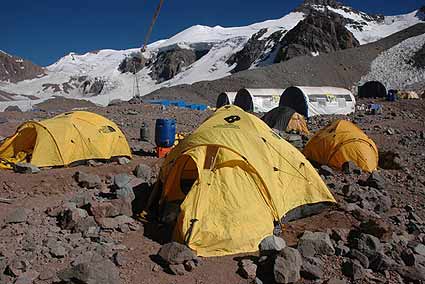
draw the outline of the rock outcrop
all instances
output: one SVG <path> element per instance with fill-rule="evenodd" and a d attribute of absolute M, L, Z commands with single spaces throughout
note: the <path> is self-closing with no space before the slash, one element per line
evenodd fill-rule
<path fill-rule="evenodd" d="M 120 64 L 118 68 L 118 70 L 122 73 L 132 73 L 134 74 L 138 72 L 145 67 L 148 62 L 146 58 L 144 57 L 139 53 L 132 53 L 123 60 Z"/>
<path fill-rule="evenodd" d="M 14 56 L 8 54 L 4 52 L 0 51 L 0 81 L 9 81 L 15 83 L 23 80 L 32 79 L 45 75 L 43 68 L 27 60 Z"/>
<path fill-rule="evenodd" d="M 277 31 L 272 34 L 268 37 L 262 38 L 266 33 L 268 29 L 262 29 L 253 35 L 248 41 L 242 50 L 231 56 L 226 62 L 228 65 L 232 65 L 236 63 L 236 67 L 231 71 L 234 73 L 241 71 L 246 70 L 250 68 L 254 62 L 259 61 L 263 61 L 267 59 L 273 52 L 284 34 L 285 34 L 286 30 Z M 268 50 L 268 52 L 265 51 Z"/>
<path fill-rule="evenodd" d="M 190 49 L 184 49 L 179 47 L 175 47 L 175 48 L 164 51 L 158 53 L 154 62 L 151 63 L 152 69 L 150 76 L 159 83 L 165 81 L 172 79 L 176 75 L 201 58 L 207 51 L 201 51 Z"/>
<path fill-rule="evenodd" d="M 281 43 L 281 48 L 275 60 L 276 63 L 288 60 L 295 57 L 305 55 L 311 55 L 321 53 L 328 53 L 340 50 L 356 47 L 360 45 L 358 41 L 351 32 L 346 29 L 343 24 L 340 16 L 328 15 L 321 13 L 313 13 L 307 17 L 285 35 Z"/>

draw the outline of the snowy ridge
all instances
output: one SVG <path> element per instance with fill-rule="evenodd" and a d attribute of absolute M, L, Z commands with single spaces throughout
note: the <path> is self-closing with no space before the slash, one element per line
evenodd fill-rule
<path fill-rule="evenodd" d="M 279 19 L 265 21 L 242 27 L 224 27 L 218 26 L 212 27 L 197 25 L 188 28 L 168 39 L 160 40 L 149 45 L 143 55 L 148 60 L 154 61 L 158 53 L 178 48 L 207 51 L 205 55 L 170 79 L 159 84 L 150 77 L 151 67 L 146 67 L 137 73 L 141 95 L 147 94 L 157 89 L 182 84 L 190 84 L 205 80 L 214 80 L 230 75 L 230 71 L 236 66 L 229 66 L 226 62 L 232 55 L 243 49 L 250 37 L 262 29 L 268 30 L 261 38 L 266 38 L 276 31 L 288 31 L 295 27 L 306 15 L 302 12 L 293 12 Z M 80 55 L 74 53 L 70 53 L 46 68 L 47 76 L 30 80 L 21 81 L 15 84 L 0 82 L 0 90 L 11 93 L 36 96 L 42 101 L 55 95 L 88 100 L 98 104 L 105 105 L 115 99 L 128 100 L 133 96 L 134 75 L 130 73 L 122 73 L 117 69 L 123 59 L 135 52 L 141 51 L 137 48 L 122 50 L 105 49 Z M 315 5 L 313 8 L 317 10 L 323 10 L 327 9 L 348 19 L 347 27 L 362 44 L 375 41 L 420 22 L 422 18 L 417 11 L 405 15 L 386 17 L 381 21 L 365 13 L 355 11 L 348 7 L 333 8 Z M 67 88 L 67 84 L 79 76 L 85 76 L 92 79 L 100 79 L 104 81 L 105 85 L 100 94 L 95 96 L 82 95 L 80 88 Z M 252 64 L 251 68 L 273 64 L 272 60 L 257 61 Z M 26 109 L 32 104 L 25 101 L 18 101 L 14 103 Z M 5 108 L 4 103 L 0 102 L 0 112 Z M 265 52 L 271 53 L 273 47 L 269 46 Z"/>

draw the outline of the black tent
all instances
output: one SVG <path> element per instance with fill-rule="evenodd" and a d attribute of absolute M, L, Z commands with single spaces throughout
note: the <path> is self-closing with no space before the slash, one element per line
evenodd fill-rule
<path fill-rule="evenodd" d="M 216 108 L 219 108 L 223 106 L 231 104 L 231 102 L 230 102 L 228 97 L 226 93 L 222 93 L 218 96 L 216 104 Z"/>
<path fill-rule="evenodd" d="M 381 83 L 377 81 L 370 81 L 363 84 L 365 85 L 360 86 L 358 92 L 358 96 L 361 98 L 383 98 L 387 96 L 387 91 L 384 85 Z"/>
<path fill-rule="evenodd" d="M 308 117 L 308 105 L 304 94 L 302 90 L 298 87 L 293 86 L 286 89 L 285 90 L 280 98 L 279 105 L 280 106 L 285 106 L 289 107 L 293 109 L 300 114 L 306 117 Z"/>
<path fill-rule="evenodd" d="M 285 106 L 280 106 L 273 109 L 267 113 L 262 117 L 262 120 L 271 128 L 277 129 L 280 131 L 286 131 L 288 125 L 291 119 L 291 118 L 295 112 L 295 110 L 289 107 Z"/>

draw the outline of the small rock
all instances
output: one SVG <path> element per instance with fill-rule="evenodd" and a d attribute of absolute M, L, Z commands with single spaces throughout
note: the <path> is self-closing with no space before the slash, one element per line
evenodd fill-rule
<path fill-rule="evenodd" d="M 400 154 L 393 151 L 381 151 L 383 152 L 379 152 L 379 167 L 383 169 L 395 170 L 399 170 L 405 167 L 401 159 Z"/>
<path fill-rule="evenodd" d="M 144 164 L 139 164 L 134 170 L 134 174 L 137 178 L 141 178 L 144 182 L 149 182 L 152 176 L 152 169 L 148 166 Z"/>
<path fill-rule="evenodd" d="M 303 235 L 298 242 L 298 249 L 304 257 L 313 257 L 316 255 L 335 255 L 335 250 L 333 246 L 329 236 L 327 233 L 319 232 L 315 232 L 305 231 Z"/>
<path fill-rule="evenodd" d="M 105 202 L 94 202 L 90 203 L 90 208 L 89 206 L 90 213 L 94 216 L 96 220 L 103 218 L 114 217 L 121 215 L 131 216 L 133 215 L 131 201 L 124 199 L 115 199 Z"/>
<path fill-rule="evenodd" d="M 174 275 L 184 275 L 186 271 L 184 265 L 182 264 L 170 264 L 169 267 L 171 271 Z"/>
<path fill-rule="evenodd" d="M 387 270 L 391 270 L 396 266 L 396 262 L 391 258 L 381 252 L 378 252 L 373 255 L 369 256 L 368 256 L 370 263 L 369 267 L 370 267 L 373 271 L 382 273 Z"/>
<path fill-rule="evenodd" d="M 118 266 L 125 266 L 127 264 L 127 260 L 124 255 L 123 253 L 119 252 L 118 252 L 113 255 L 113 262 Z"/>
<path fill-rule="evenodd" d="M 88 214 L 85 210 L 77 208 L 70 208 L 72 209 L 67 209 L 60 213 L 58 217 L 59 225 L 62 229 L 73 230 L 77 223 L 88 216 Z"/>
<path fill-rule="evenodd" d="M 151 270 L 154 272 L 158 272 L 161 271 L 161 267 L 159 265 L 155 264 L 153 265 Z"/>
<path fill-rule="evenodd" d="M 420 255 L 425 256 L 425 245 L 421 244 L 417 244 L 413 249 L 415 253 Z"/>
<path fill-rule="evenodd" d="M 346 162 L 342 165 L 342 171 L 346 174 L 354 174 L 352 173 L 359 175 L 363 172 L 362 171 L 354 162 L 350 161 Z"/>
<path fill-rule="evenodd" d="M 28 218 L 28 214 L 30 213 L 30 210 L 20 207 L 13 211 L 6 217 L 5 222 L 9 224 L 14 223 L 21 223 L 26 222 Z"/>
<path fill-rule="evenodd" d="M 101 184 L 101 180 L 99 176 L 95 175 L 88 174 L 80 171 L 77 171 L 74 177 L 79 185 L 79 186 L 90 189 L 97 188 L 101 188 L 102 182 Z"/>
<path fill-rule="evenodd" d="M 344 243 L 346 243 L 348 239 L 348 236 L 350 231 L 349 229 L 345 229 L 335 228 L 336 229 L 332 229 L 330 236 L 332 239 L 336 241 L 336 242 L 341 241 Z"/>
<path fill-rule="evenodd" d="M 184 262 L 192 260 L 196 258 L 194 254 L 187 246 L 180 244 L 176 242 L 172 242 L 162 246 L 158 253 L 159 256 L 165 261 L 170 264 L 183 264 Z"/>
<path fill-rule="evenodd" d="M 351 278 L 355 281 L 358 281 L 363 279 L 365 275 L 365 270 L 362 266 L 358 261 L 354 260 L 355 261 L 347 261 L 343 263 L 342 267 L 342 271 L 344 275 Z"/>
<path fill-rule="evenodd" d="M 41 280 L 45 281 L 46 280 L 52 279 L 56 276 L 56 272 L 51 268 L 45 268 L 45 270 L 43 270 L 40 274 L 38 278 Z"/>
<path fill-rule="evenodd" d="M 276 258 L 273 270 L 274 274 L 275 281 L 278 283 L 291 283 L 296 282 L 301 279 L 300 272 L 302 263 L 302 259 L 300 253 L 295 249 L 289 247 L 285 247 L 280 253 L 280 255 Z"/>
<path fill-rule="evenodd" d="M 29 174 L 35 174 L 40 172 L 40 169 L 37 167 L 29 163 L 18 163 L 13 166 L 14 171 L 18 173 Z"/>
<path fill-rule="evenodd" d="M 50 247 L 50 254 L 54 257 L 58 258 L 62 258 L 66 256 L 66 249 L 62 246 L 57 243 L 56 244 Z"/>
<path fill-rule="evenodd" d="M 365 268 L 368 268 L 369 266 L 369 261 L 368 257 L 359 251 L 355 249 L 354 249 L 350 251 L 349 256 L 354 259 L 358 260 L 361 265 Z"/>
<path fill-rule="evenodd" d="M 125 165 L 130 163 L 131 162 L 130 159 L 129 159 L 125 157 L 120 157 L 116 159 L 116 162 L 120 165 Z"/>
<path fill-rule="evenodd" d="M 353 248 L 357 249 L 358 250 L 367 256 L 368 258 L 375 255 L 378 253 L 382 252 L 382 246 L 379 239 L 371 235 L 365 234 L 360 234 L 360 236 L 356 238 L 353 239 L 351 244 Z"/>
<path fill-rule="evenodd" d="M 242 276 L 247 279 L 255 279 L 256 276 L 257 266 L 252 260 L 247 259 L 243 259 L 239 264 L 240 269 L 241 273 Z"/>
<path fill-rule="evenodd" d="M 130 202 L 131 202 L 135 199 L 135 195 L 133 189 L 128 186 L 123 186 L 125 187 L 120 188 L 117 190 L 116 191 L 117 198 L 129 201 Z"/>
<path fill-rule="evenodd" d="M 71 203 L 76 205 L 76 207 L 80 208 L 90 204 L 94 199 L 94 196 L 92 192 L 86 191 L 85 192 L 79 193 L 72 197 L 69 201 Z"/>
<path fill-rule="evenodd" d="M 376 237 L 381 240 L 385 241 L 389 241 L 392 237 L 393 231 L 390 225 L 386 223 L 383 219 L 371 218 L 369 220 L 365 221 L 360 224 L 360 229 L 363 233 L 375 236 Z"/>
<path fill-rule="evenodd" d="M 425 281 L 425 266 L 420 265 L 417 265 L 413 266 L 397 266 L 396 270 L 402 277 L 411 281 Z"/>
<path fill-rule="evenodd" d="M 416 261 L 415 255 L 416 256 L 411 249 L 407 248 L 408 249 L 403 250 L 400 256 L 402 256 L 401 257 L 403 261 L 407 266 L 411 266 L 415 265 Z"/>
<path fill-rule="evenodd" d="M 337 244 L 335 247 L 335 255 L 339 256 L 343 256 L 347 255 L 350 251 L 350 248 L 342 244 Z"/>
<path fill-rule="evenodd" d="M 131 180 L 129 175 L 125 174 L 118 174 L 113 177 L 113 182 L 114 186 L 118 188 L 122 188 L 128 185 L 130 181 Z"/>
<path fill-rule="evenodd" d="M 373 187 L 377 189 L 385 189 L 386 182 L 384 178 L 376 171 L 375 171 L 371 173 L 366 182 L 367 185 L 371 187 Z"/>
<path fill-rule="evenodd" d="M 12 259 L 6 268 L 4 272 L 4 274 L 14 277 L 17 277 L 21 275 L 29 269 L 29 262 L 24 259 Z"/>
<path fill-rule="evenodd" d="M 318 258 L 311 257 L 303 258 L 303 262 L 301 270 L 301 275 L 306 279 L 313 280 L 320 279 L 323 277 L 323 273 L 324 263 Z"/>
<path fill-rule="evenodd" d="M 261 241 L 259 245 L 260 255 L 268 255 L 275 254 L 280 251 L 287 246 L 285 242 L 282 238 L 272 235 L 265 238 Z"/>
<path fill-rule="evenodd" d="M 390 135 L 394 135 L 395 133 L 395 132 L 393 128 L 388 128 L 386 131 L 387 134 Z"/>
<path fill-rule="evenodd" d="M 193 260 L 189 261 L 188 261 L 184 263 L 185 270 L 189 272 L 193 271 L 197 266 Z"/>
<path fill-rule="evenodd" d="M 319 174 L 324 175 L 325 177 L 329 176 L 333 176 L 335 175 L 334 171 L 330 167 L 326 165 L 321 165 L 323 166 L 320 166 L 319 170 Z"/>
<path fill-rule="evenodd" d="M 22 275 L 15 279 L 16 280 L 12 283 L 17 284 L 32 284 L 33 282 L 33 280 L 25 276 Z"/>

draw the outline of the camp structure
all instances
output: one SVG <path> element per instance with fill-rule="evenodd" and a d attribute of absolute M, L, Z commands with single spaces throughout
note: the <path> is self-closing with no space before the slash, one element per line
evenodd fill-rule
<path fill-rule="evenodd" d="M 217 256 L 257 251 L 259 243 L 264 237 L 272 235 L 274 227 L 290 210 L 309 204 L 322 204 L 336 201 L 316 171 L 304 156 L 295 148 L 275 133 L 260 119 L 235 106 L 225 106 L 219 109 L 194 132 L 178 144 L 167 156 L 161 168 L 158 184 L 162 184 L 162 193 L 159 203 L 160 208 L 169 203 L 178 203 L 180 210 L 174 228 L 174 240 L 186 244 L 200 256 Z"/>
<path fill-rule="evenodd" d="M 237 93 L 235 99 L 234 104 L 246 111 L 259 113 L 260 112 L 265 113 L 278 106 L 280 97 L 285 89 L 257 89 L 241 88 Z"/>
<path fill-rule="evenodd" d="M 354 163 L 364 171 L 371 172 L 377 168 L 378 164 L 378 150 L 376 144 L 360 129 L 351 122 L 344 120 L 337 120 L 319 131 L 309 140 L 304 149 L 303 153 L 308 159 L 323 165 L 327 165 L 335 169 L 342 169 L 343 163 L 350 161 Z"/>
<path fill-rule="evenodd" d="M 273 109 L 264 115 L 262 119 L 270 128 L 279 130 L 280 131 L 290 132 L 293 131 L 307 135 L 309 134 L 307 124 L 304 117 L 296 112 L 292 108 L 284 106 L 280 106 Z"/>
<path fill-rule="evenodd" d="M 386 88 L 381 82 L 377 81 L 369 81 L 358 87 L 358 96 L 361 98 L 383 98 L 387 96 L 387 92 Z"/>
<path fill-rule="evenodd" d="M 397 98 L 400 99 L 419 99 L 419 97 L 417 93 L 413 91 L 398 91 L 396 94 Z"/>
<path fill-rule="evenodd" d="M 230 105 L 233 104 L 236 96 L 237 92 L 223 92 L 218 95 L 216 103 L 216 108 L 219 108 L 226 105 Z"/>
<path fill-rule="evenodd" d="M 0 147 L 0 168 L 12 168 L 14 163 L 23 162 L 28 162 L 38 167 L 65 166 L 69 165 L 73 162 L 92 159 L 98 159 L 103 160 L 118 156 L 123 156 L 131 158 L 131 152 L 126 138 L 117 125 L 104 117 L 94 113 L 82 111 L 77 111 L 73 112 L 68 112 L 39 122 L 33 121 L 26 122 L 19 126 L 15 134 L 3 141 Z"/>
<path fill-rule="evenodd" d="M 293 108 L 298 113 L 304 115 L 306 118 L 317 115 L 330 114 L 347 114 L 355 112 L 355 99 L 352 93 L 348 90 L 343 88 L 329 87 L 311 87 L 293 86 L 286 89 L 283 93 L 280 99 L 279 106 L 285 106 Z"/>

